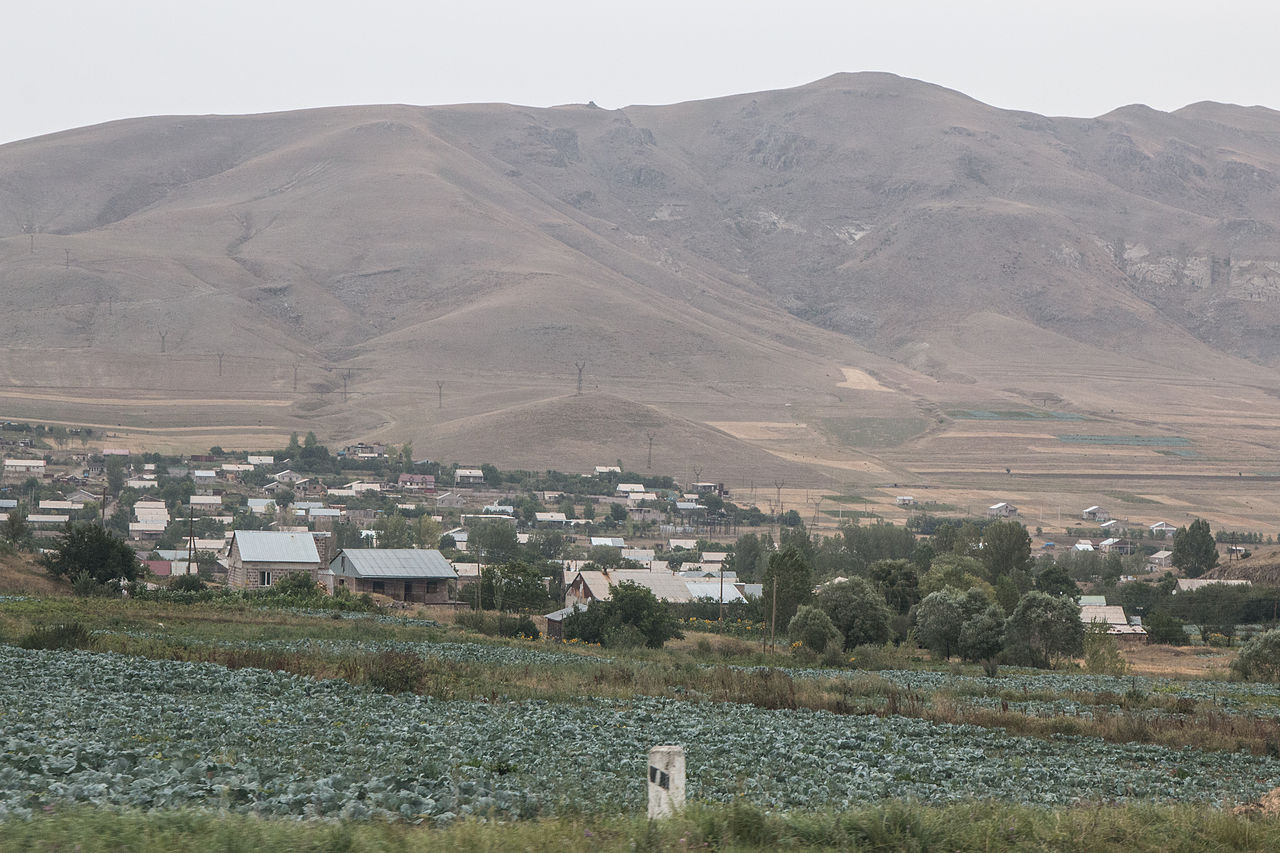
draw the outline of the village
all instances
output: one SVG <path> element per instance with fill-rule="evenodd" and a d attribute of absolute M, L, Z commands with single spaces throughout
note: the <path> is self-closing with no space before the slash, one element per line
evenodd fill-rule
<path fill-rule="evenodd" d="M 359 442 L 332 453 L 311 434 L 275 452 L 223 452 L 167 457 L 110 446 L 65 451 L 69 436 L 61 434 L 61 451 L 40 440 L 43 427 L 9 424 L 0 432 L 4 453 L 0 522 L 25 530 L 38 548 L 75 522 L 96 521 L 124 537 L 146 570 L 139 581 L 153 591 L 190 575 L 235 591 L 256 591 L 301 574 L 332 595 L 368 595 L 390 608 L 424 605 L 478 608 L 484 567 L 520 559 L 541 560 L 548 612 L 537 614 L 539 628 L 558 640 L 564 618 L 610 596 L 617 583 L 637 584 L 669 604 L 705 603 L 736 612 L 751 603 L 762 620 L 762 561 L 737 554 L 740 535 L 783 544 L 797 528 L 817 542 L 851 524 L 893 525 L 865 508 L 832 518 L 814 514 L 807 529 L 798 508 L 770 500 L 770 512 L 735 505 L 725 484 L 705 480 L 681 485 L 668 476 L 638 476 L 619 465 L 597 465 L 578 474 L 503 472 L 490 465 L 466 466 L 413 458 L 412 447 Z M 1057 535 L 1035 528 L 1038 559 L 1072 566 L 1079 588 L 1095 590 L 1078 596 L 1081 620 L 1124 640 L 1144 639 L 1143 609 L 1116 587 L 1168 578 L 1171 592 L 1193 592 L 1211 583 L 1248 587 L 1249 579 L 1182 577 L 1174 565 L 1171 539 L 1178 528 L 1167 522 L 1118 520 L 1100 505 L 1089 505 Z M 893 495 L 891 506 L 900 511 L 912 545 L 891 557 L 910 558 L 917 538 L 934 532 L 939 520 L 911 495 Z M 847 564 L 816 555 L 813 593 L 846 580 Z M 1000 500 L 967 524 L 1020 520 L 1017 506 Z M 1245 545 L 1224 544 L 1220 551 L 1227 562 L 1249 555 Z M 36 457 L 37 441 L 49 452 Z M 1262 544 L 1261 533 L 1245 540 Z"/>

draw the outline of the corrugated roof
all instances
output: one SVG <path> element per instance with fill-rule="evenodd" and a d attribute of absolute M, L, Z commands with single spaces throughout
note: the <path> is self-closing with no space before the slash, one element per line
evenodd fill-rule
<path fill-rule="evenodd" d="M 455 579 L 459 576 L 439 551 L 426 549 L 352 549 L 339 552 L 330 565 L 335 574 L 351 577 L 412 578 L 438 578 Z"/>
<path fill-rule="evenodd" d="M 721 586 L 720 581 L 685 581 L 691 595 L 695 598 L 708 598 L 718 601 L 720 600 Z M 733 584 L 726 582 L 723 586 L 724 603 L 745 601 L 745 597 L 739 592 Z"/>
<path fill-rule="evenodd" d="M 308 563 L 318 564 L 320 560 L 313 537 L 308 533 L 293 533 L 274 531 L 235 531 L 234 537 L 238 545 L 242 561 L 259 562 Z"/>

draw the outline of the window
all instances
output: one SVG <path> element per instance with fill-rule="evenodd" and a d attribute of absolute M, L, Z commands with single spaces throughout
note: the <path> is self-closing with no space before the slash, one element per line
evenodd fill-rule
<path fill-rule="evenodd" d="M 372 585 L 372 593 L 383 594 L 385 590 L 385 583 L 382 581 L 373 581 L 371 587 Z"/>
<path fill-rule="evenodd" d="M 263 587 L 270 586 L 272 582 L 272 576 L 270 571 L 259 571 L 259 585 Z"/>

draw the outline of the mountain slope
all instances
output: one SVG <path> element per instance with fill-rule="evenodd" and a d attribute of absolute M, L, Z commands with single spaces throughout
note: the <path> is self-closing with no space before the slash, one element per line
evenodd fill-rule
<path fill-rule="evenodd" d="M 1052 405 L 1138 432 L 1149 428 L 1153 389 L 1187 435 L 1216 408 L 1214 389 L 1250 403 L 1266 424 L 1273 413 L 1280 330 L 1280 113 L 1203 103 L 1168 114 L 1133 105 L 1095 119 L 1062 119 L 998 110 L 941 87 L 883 74 L 838 75 L 797 88 L 660 107 L 534 109 L 505 105 L 354 107 L 241 117 L 159 117 L 86 128 L 0 147 L 0 395 L 9 416 L 127 425 L 174 442 L 235 444 L 308 427 L 332 439 L 377 435 L 456 455 L 580 467 L 593 452 L 609 459 L 638 439 L 601 411 L 627 411 L 689 444 L 682 461 L 701 455 L 737 473 L 779 459 L 799 471 L 842 469 L 893 479 L 921 466 L 912 456 L 946 440 L 954 408 Z M 902 426 L 896 444 L 830 425 L 862 418 Z M 565 440 L 566 425 L 545 410 L 586 422 L 586 437 Z M 574 397 L 580 366 L 591 406 Z M 1013 456 L 1028 465 L 1038 458 L 1029 444 Z"/>

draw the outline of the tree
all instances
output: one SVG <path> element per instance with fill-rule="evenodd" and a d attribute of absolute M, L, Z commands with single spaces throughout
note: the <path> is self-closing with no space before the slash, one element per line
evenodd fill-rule
<path fill-rule="evenodd" d="M 747 582 L 753 582 L 760 574 L 764 551 L 760 541 L 756 534 L 750 533 L 739 537 L 730 555 L 728 568 L 736 572 L 739 578 Z"/>
<path fill-rule="evenodd" d="M 1248 641 L 1231 665 L 1232 670 L 1247 680 L 1267 681 L 1274 682 L 1280 681 L 1280 629 L 1273 629 L 1258 635 Z"/>
<path fill-rule="evenodd" d="M 424 513 L 411 523 L 411 532 L 414 545 L 420 548 L 436 549 L 442 532 L 441 525 L 430 516 Z"/>
<path fill-rule="evenodd" d="M 763 610 L 771 624 L 787 625 L 800 605 L 808 602 L 812 595 L 811 567 L 795 549 L 785 549 L 770 556 L 763 578 L 762 601 Z"/>
<path fill-rule="evenodd" d="M 1177 619 L 1164 610 L 1157 610 L 1142 620 L 1143 629 L 1147 629 L 1147 643 L 1160 643 L 1166 646 L 1187 646 L 1187 631 L 1183 631 L 1183 620 Z"/>
<path fill-rule="evenodd" d="M 40 561 L 51 576 L 69 580 L 85 573 L 97 583 L 102 584 L 121 579 L 128 581 L 135 580 L 141 569 L 138 559 L 128 544 L 101 526 L 89 523 L 72 524 L 59 536 L 53 549 L 45 554 Z"/>
<path fill-rule="evenodd" d="M 954 588 L 949 587 L 931 593 L 921 601 L 916 611 L 916 630 L 919 640 L 937 658 L 944 661 L 950 658 L 958 649 L 960 634 L 965 621 L 964 604 L 964 595 Z"/>
<path fill-rule="evenodd" d="M 1080 608 L 1071 599 L 1055 597 L 1039 591 L 1031 591 L 1022 596 L 1005 626 L 1005 652 L 1011 662 L 1048 669 L 1054 657 L 1081 654 L 1083 650 L 1084 627 L 1080 619 Z"/>
<path fill-rule="evenodd" d="M 550 604 L 547 586 L 543 575 L 534 566 L 521 562 L 513 562 L 495 566 L 486 566 L 481 572 L 481 608 L 511 612 L 529 612 L 542 610 Z"/>
<path fill-rule="evenodd" d="M 609 516 L 612 521 L 619 523 L 626 520 L 627 516 L 627 511 L 626 507 L 619 503 L 611 503 L 609 507 Z"/>
<path fill-rule="evenodd" d="M 892 613 L 881 594 L 865 579 L 855 577 L 846 581 L 825 587 L 818 595 L 818 606 L 828 615 L 838 631 L 845 636 L 845 649 L 851 649 L 859 645 L 883 643 L 889 640 Z"/>
<path fill-rule="evenodd" d="M 898 560 L 880 560 L 870 565 L 868 572 L 870 578 L 876 585 L 890 607 L 900 614 L 905 614 L 920 601 L 918 573 L 915 566 L 910 560 L 900 559 Z"/>
<path fill-rule="evenodd" d="M 19 546 L 26 542 L 30 535 L 30 531 L 27 522 L 27 512 L 25 507 L 19 506 L 10 510 L 4 523 L 0 530 L 0 534 L 10 545 Z"/>
<path fill-rule="evenodd" d="M 843 648 L 844 638 L 825 612 L 817 607 L 806 605 L 800 607 L 788 625 L 788 635 L 793 642 L 800 643 L 803 648 L 820 655 L 831 649 L 839 650 Z"/>
<path fill-rule="evenodd" d="M 923 596 L 947 587 L 965 591 L 976 586 L 990 588 L 983 577 L 983 568 L 980 562 L 974 558 L 957 555 L 953 553 L 944 553 L 934 559 L 929 569 L 919 581 L 919 594 Z"/>
<path fill-rule="evenodd" d="M 994 677 L 997 669 L 996 661 L 1004 645 L 1005 637 L 1004 628 L 1006 621 L 1004 610 L 997 604 L 991 604 L 987 608 L 964 623 L 960 632 L 958 644 L 959 653 L 964 660 L 972 662 L 982 662 L 988 676 Z"/>
<path fill-rule="evenodd" d="M 643 644 L 651 648 L 660 648 L 667 640 L 683 636 L 669 606 L 655 597 L 651 591 L 630 581 L 625 581 L 612 586 L 610 599 L 592 601 L 589 607 L 566 618 L 563 623 L 564 637 L 614 647 Z"/>
<path fill-rule="evenodd" d="M 990 523 L 982 532 L 980 558 L 987 570 L 988 579 L 994 582 L 1004 576 L 1016 573 L 1029 574 L 1032 564 L 1030 535 L 1021 523 L 1009 520 Z"/>
<path fill-rule="evenodd" d="M 1048 594 L 1058 596 L 1065 595 L 1078 600 L 1080 593 L 1079 588 L 1065 567 L 1053 561 L 1034 575 L 1034 588 Z"/>
<path fill-rule="evenodd" d="M 517 557 L 519 552 L 519 544 L 514 527 L 509 522 L 490 521 L 479 525 L 470 532 L 470 542 L 483 562 L 492 564 L 509 562 Z"/>
<path fill-rule="evenodd" d="M 110 455 L 105 462 L 105 469 L 108 482 L 108 491 L 113 496 L 118 496 L 123 487 L 125 482 L 123 461 L 119 455 Z"/>
<path fill-rule="evenodd" d="M 403 549 L 412 547 L 415 541 L 414 532 L 408 520 L 397 512 L 380 517 L 375 521 L 374 526 L 378 547 L 386 549 Z"/>
<path fill-rule="evenodd" d="M 1185 576 L 1192 578 L 1199 577 L 1217 565 L 1219 557 L 1216 544 L 1207 521 L 1200 518 L 1191 523 L 1189 527 L 1179 528 L 1174 535 L 1171 561 Z"/>

